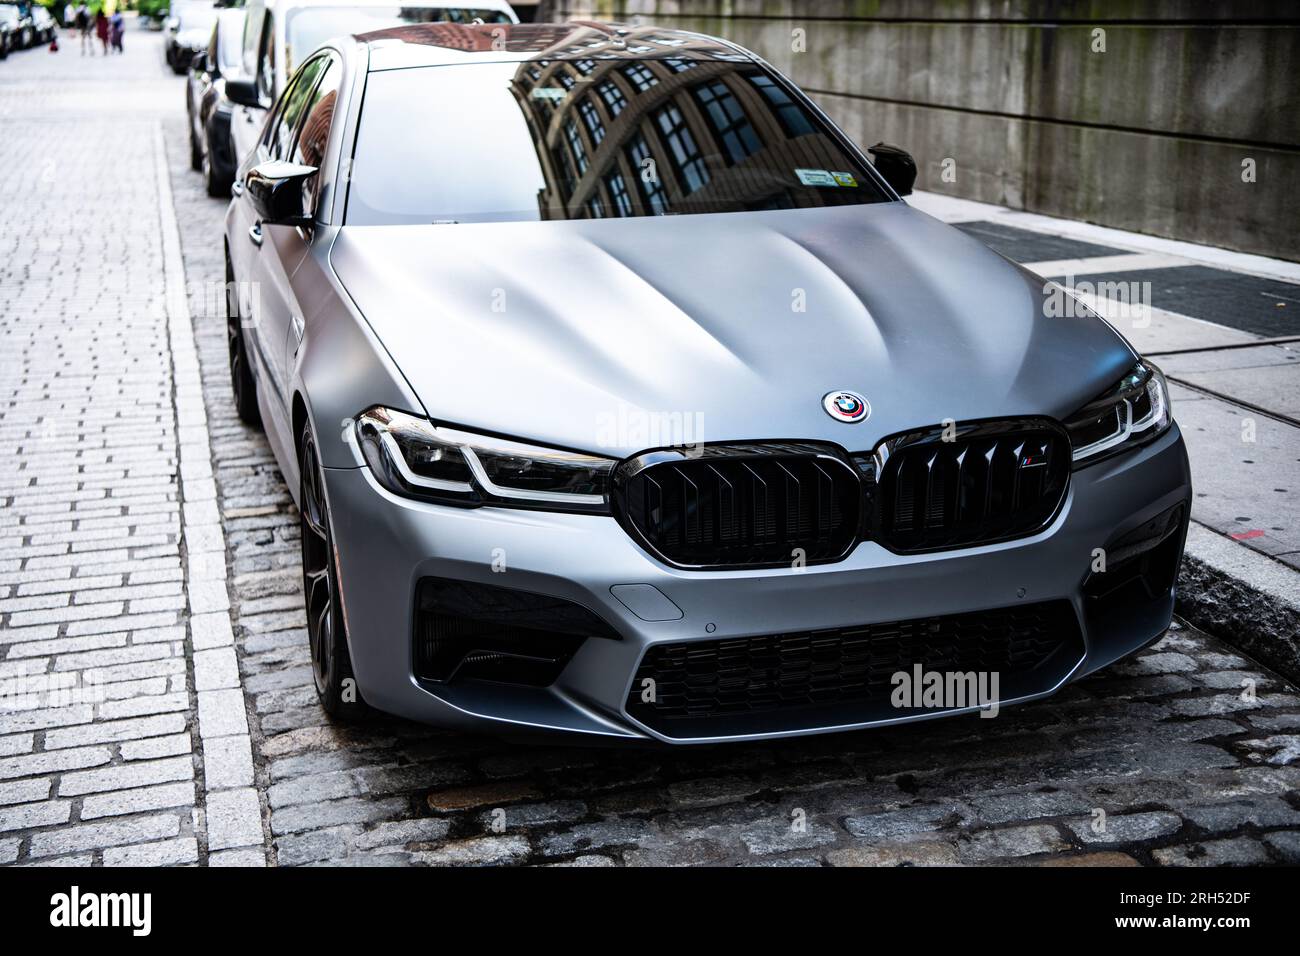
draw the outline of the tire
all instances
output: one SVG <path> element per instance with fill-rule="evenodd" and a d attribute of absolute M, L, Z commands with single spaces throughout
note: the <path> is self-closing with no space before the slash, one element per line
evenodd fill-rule
<path fill-rule="evenodd" d="M 212 134 L 210 128 L 205 128 L 206 148 L 202 162 L 202 167 L 207 195 L 214 198 L 222 198 L 230 196 L 230 192 L 233 181 L 233 174 L 217 170 L 212 160 L 213 155 Z"/>
<path fill-rule="evenodd" d="M 299 442 L 300 494 L 299 498 L 304 600 L 314 680 L 320 704 L 330 718 L 342 722 L 351 722 L 363 718 L 368 709 L 357 691 L 350 660 L 341 605 L 330 518 L 319 459 L 309 423 L 304 423 Z"/>
<path fill-rule="evenodd" d="M 190 145 L 190 164 L 193 171 L 202 171 L 204 164 L 204 157 L 196 136 L 195 136 L 192 119 L 189 125 L 190 131 L 189 135 Z"/>
<path fill-rule="evenodd" d="M 240 420 L 249 425 L 260 425 L 261 421 L 257 401 L 256 381 L 253 376 L 249 363 L 235 288 L 232 266 L 227 255 L 226 266 L 226 296 L 228 347 L 232 388 L 236 409 Z"/>

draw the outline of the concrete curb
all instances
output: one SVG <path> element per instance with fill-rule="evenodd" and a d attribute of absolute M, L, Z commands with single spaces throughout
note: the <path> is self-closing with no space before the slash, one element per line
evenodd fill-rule
<path fill-rule="evenodd" d="M 155 127 L 155 152 L 161 220 L 167 318 L 173 366 L 182 510 L 182 537 L 186 558 L 185 589 L 189 613 L 189 642 L 202 762 L 204 824 L 201 831 L 209 865 L 265 865 L 265 842 L 259 794 L 255 789 L 251 745 L 244 692 L 235 649 L 227 587 L 225 538 L 218 507 L 199 363 L 189 306 L 182 254 L 161 125 Z"/>
<path fill-rule="evenodd" d="M 1190 623 L 1237 648 L 1295 683 L 1300 683 L 1300 573 L 1193 521 L 1189 526 L 1186 550 L 1177 585 L 1177 613 Z"/>

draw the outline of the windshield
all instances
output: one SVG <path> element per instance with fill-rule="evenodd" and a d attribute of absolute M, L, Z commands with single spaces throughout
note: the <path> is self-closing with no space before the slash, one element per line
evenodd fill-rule
<path fill-rule="evenodd" d="M 623 59 L 484 63 L 377 72 L 369 76 L 345 213 L 347 223 L 478 222 L 618 217 L 798 208 L 878 202 L 888 199 L 854 155 L 770 73 L 751 62 L 687 59 Z"/>
<path fill-rule="evenodd" d="M 501 12 L 463 7 L 405 6 L 395 4 L 391 6 L 373 5 L 354 7 L 305 7 L 292 10 L 288 13 L 286 21 L 288 55 L 287 74 L 292 74 L 295 66 L 326 41 L 342 36 L 362 33 L 409 24 L 448 21 L 458 23 L 471 23 L 478 19 L 485 23 L 510 23 L 510 18 Z"/>

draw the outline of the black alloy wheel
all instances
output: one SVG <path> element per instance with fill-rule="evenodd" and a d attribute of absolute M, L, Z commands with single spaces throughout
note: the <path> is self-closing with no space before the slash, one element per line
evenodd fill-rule
<path fill-rule="evenodd" d="M 317 449 L 309 425 L 305 423 L 300 441 L 300 520 L 304 600 L 314 680 L 319 700 L 326 713 L 336 719 L 357 719 L 365 713 L 365 706 L 356 688 L 347 647 L 345 624 L 341 606 L 328 507 Z"/>

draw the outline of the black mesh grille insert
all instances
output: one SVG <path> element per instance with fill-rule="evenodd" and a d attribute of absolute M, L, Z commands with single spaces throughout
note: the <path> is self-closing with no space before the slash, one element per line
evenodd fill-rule
<path fill-rule="evenodd" d="M 1070 470 L 1072 446 L 1061 428 L 1044 422 L 1031 423 L 1007 421 L 939 428 L 896 437 L 883 445 L 871 537 L 898 552 L 928 551 L 995 542 L 1032 534 L 1047 526 L 1062 504 Z"/>
<path fill-rule="evenodd" d="M 856 540 L 862 493 L 855 467 L 836 450 L 811 444 L 774 443 L 770 444 L 705 446 L 696 458 L 673 452 L 652 452 L 621 465 L 615 480 L 616 515 L 633 536 L 669 563 L 684 567 L 771 567 L 821 563 L 842 559 Z"/>
<path fill-rule="evenodd" d="M 1076 615 L 1068 601 L 1061 600 L 992 610 L 828 630 L 774 634 L 753 637 L 651 645 L 642 658 L 627 700 L 628 714 L 669 737 L 700 737 L 783 731 L 896 718 L 917 713 L 916 709 L 892 706 L 893 675 L 920 667 L 925 671 L 998 673 L 998 700 L 1008 700 L 1051 690 L 1070 673 L 1084 653 Z M 653 700 L 642 699 L 653 686 Z"/>

